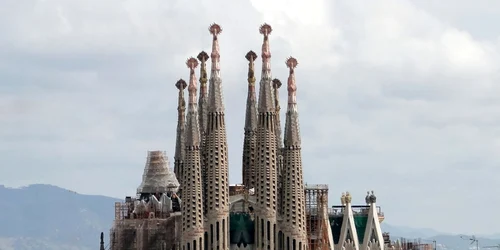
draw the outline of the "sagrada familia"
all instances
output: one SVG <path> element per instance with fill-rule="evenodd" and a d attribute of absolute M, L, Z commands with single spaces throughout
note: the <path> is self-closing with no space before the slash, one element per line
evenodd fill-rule
<path fill-rule="evenodd" d="M 245 55 L 248 62 L 248 84 L 242 166 L 242 185 L 228 185 L 228 150 L 225 111 L 220 63 L 219 36 L 223 28 L 214 23 L 209 29 L 212 39 L 212 53 L 201 52 L 196 58 L 188 58 L 189 81 L 179 80 L 175 83 L 178 90 L 178 119 L 173 173 L 169 168 L 166 154 L 161 151 L 149 151 L 142 182 L 137 191 L 137 197 L 126 197 L 125 202 L 118 202 L 115 206 L 115 222 L 111 231 L 109 249 L 177 250 L 282 249 L 298 250 L 321 249 L 383 249 L 388 246 L 380 229 L 383 214 L 375 204 L 376 198 L 373 193 L 366 196 L 366 205 L 359 207 L 361 212 L 353 213 L 350 194 L 345 192 L 342 197 L 342 206 L 328 207 L 328 185 L 304 185 L 303 175 L 295 69 L 299 63 L 292 56 L 285 61 L 289 71 L 287 83 L 288 99 L 283 134 L 281 128 L 279 89 L 282 84 L 278 79 L 272 79 L 271 66 L 271 53 L 269 39 L 272 29 L 270 25 L 264 23 L 259 30 L 263 37 L 261 54 L 262 66 L 258 99 L 256 92 L 255 62 L 259 56 L 251 50 Z M 207 61 L 211 59 L 210 78 L 207 72 Z M 363 215 L 362 223 L 357 222 L 356 215 Z M 188 91 L 187 108 L 184 94 L 186 87 Z M 199 65 L 199 89 L 196 72 Z M 101 234 L 101 250 L 105 248 Z"/>

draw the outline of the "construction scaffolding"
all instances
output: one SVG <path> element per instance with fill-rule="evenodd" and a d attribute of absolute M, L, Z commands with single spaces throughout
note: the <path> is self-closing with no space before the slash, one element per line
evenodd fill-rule
<path fill-rule="evenodd" d="M 177 192 L 180 185 L 173 171 L 171 171 L 169 162 L 165 151 L 148 151 L 148 153 L 145 166 L 141 185 L 137 189 L 137 193 L 145 193 L 149 194 L 158 193 L 162 193 Z"/>
<path fill-rule="evenodd" d="M 307 231 L 309 250 L 329 250 L 330 248 L 329 244 L 328 215 L 328 185 L 323 184 L 313 185 L 307 185 L 306 183 L 305 190 L 306 216 Z"/>
<path fill-rule="evenodd" d="M 180 231 L 182 223 L 181 218 L 181 201 L 176 193 L 179 187 L 179 183 L 172 171 L 170 171 L 167 157 L 165 152 L 159 151 L 149 151 L 145 168 L 141 184 L 138 188 L 136 197 L 127 196 L 124 202 L 115 202 L 115 218 L 113 227 L 110 232 L 110 249 L 115 250 L 173 250 L 179 247 L 180 237 Z"/>
<path fill-rule="evenodd" d="M 134 250 L 171 250 L 175 249 L 176 245 L 180 238 L 179 230 L 181 223 L 181 216 L 180 212 L 166 213 L 162 211 L 154 210 L 152 206 L 148 213 L 133 213 L 135 199 L 127 197 L 125 203 L 119 202 L 115 202 L 115 219 L 113 227 L 110 232 L 110 249 L 117 250 L 127 249 Z"/>
<path fill-rule="evenodd" d="M 122 249 L 145 250 L 174 250 L 179 239 L 176 230 L 179 226 L 181 222 L 181 216 L 179 215 L 164 219 L 155 218 L 151 219 L 133 219 L 117 221 L 116 220 L 113 228 L 110 233 L 110 249 L 122 250 Z"/>

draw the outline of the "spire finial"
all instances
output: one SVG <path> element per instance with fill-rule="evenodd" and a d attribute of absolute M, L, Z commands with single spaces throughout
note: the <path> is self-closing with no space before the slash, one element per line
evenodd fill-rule
<path fill-rule="evenodd" d="M 268 37 L 271 33 L 272 32 L 272 28 L 269 24 L 265 23 L 264 24 L 260 26 L 259 32 L 263 35 L 264 35 L 264 39 L 262 47 L 262 54 L 263 66 L 263 70 L 270 72 L 271 68 L 270 67 L 270 61 L 271 55 L 269 41 Z"/>
<path fill-rule="evenodd" d="M 272 89 L 271 62 L 270 63 L 271 55 L 269 41 L 268 37 L 272 30 L 271 26 L 265 22 L 264 24 L 260 26 L 259 31 L 264 37 L 262 45 L 261 53 L 262 61 L 262 69 L 260 87 L 259 93 L 258 108 L 259 113 L 265 113 L 270 112 L 275 113 L 275 106 Z"/>
<path fill-rule="evenodd" d="M 222 29 L 219 24 L 213 23 L 209 28 L 210 35 L 211 33 L 213 37 L 212 50 L 211 54 L 212 62 L 212 70 L 220 70 L 220 52 L 218 40 L 218 36 L 222 31 Z"/>
<path fill-rule="evenodd" d="M 200 71 L 200 95 L 201 97 L 205 97 L 208 93 L 207 94 L 208 87 L 207 89 L 208 75 L 206 69 L 206 62 L 209 58 L 209 56 L 205 51 L 201 51 L 198 55 L 197 57 L 201 64 Z"/>
<path fill-rule="evenodd" d="M 177 81 L 175 85 L 179 91 L 178 100 L 178 111 L 182 113 L 185 108 L 184 91 L 184 90 L 187 86 L 186 82 L 182 79 L 181 79 Z M 180 114 L 178 115 L 183 115 L 181 114 Z"/>
<path fill-rule="evenodd" d="M 296 104 L 296 91 L 297 87 L 296 87 L 294 70 L 295 68 L 298 64 L 297 60 L 293 57 L 289 57 L 286 62 L 287 67 L 289 68 L 288 87 L 288 103 L 291 104 Z"/>
<path fill-rule="evenodd" d="M 257 57 L 257 55 L 254 51 L 250 50 L 245 56 L 249 63 L 248 79 L 249 87 L 252 86 L 254 87 L 255 85 L 256 80 L 254 70 L 254 62 Z"/>
<path fill-rule="evenodd" d="M 186 64 L 190 70 L 190 77 L 188 90 L 189 94 L 189 103 L 191 104 L 195 104 L 196 102 L 197 80 L 195 74 L 195 69 L 198 65 L 198 61 L 193 57 L 192 57 L 187 60 Z"/>
<path fill-rule="evenodd" d="M 181 92 L 187 87 L 187 83 L 182 79 L 179 79 L 176 83 L 175 85 L 180 92 Z"/>
<path fill-rule="evenodd" d="M 265 38 L 270 34 L 271 34 L 272 30 L 272 28 L 269 24 L 265 23 L 261 25 L 259 30 L 261 34 L 263 34 Z"/>

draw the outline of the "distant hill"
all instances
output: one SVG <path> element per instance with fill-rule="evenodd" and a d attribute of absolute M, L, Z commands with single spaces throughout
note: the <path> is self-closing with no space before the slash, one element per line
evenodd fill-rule
<path fill-rule="evenodd" d="M 431 243 L 435 240 L 437 244 L 437 249 L 445 249 L 462 250 L 475 249 L 476 246 L 474 242 L 471 246 L 470 241 L 462 239 L 460 235 L 456 235 L 448 234 L 431 229 L 427 228 L 416 228 L 397 226 L 389 225 L 391 224 L 382 223 L 381 225 L 383 232 L 390 232 L 391 238 L 393 240 L 397 240 L 398 238 L 415 239 L 421 239 L 421 243 Z M 500 234 L 493 234 L 491 235 L 477 236 L 479 243 L 479 247 L 490 246 L 498 246 L 500 243 Z M 500 249 L 493 249 L 496 250 L 500 250 Z"/>
<path fill-rule="evenodd" d="M 99 234 L 102 230 L 107 236 L 114 217 L 114 203 L 119 199 L 95 195 L 84 195 L 54 186 L 37 184 L 22 188 L 16 189 L 0 186 L 0 249 L 4 250 L 11 249 L 21 250 L 28 249 L 44 250 L 53 249 L 98 249 L 99 239 Z"/>
<path fill-rule="evenodd" d="M 381 226 L 383 231 L 386 232 L 390 232 L 390 234 L 396 237 L 411 238 L 427 238 L 432 237 L 436 235 L 443 235 L 446 233 L 439 232 L 435 230 L 427 228 L 415 228 L 399 226 L 394 226 L 386 223 L 382 223 Z"/>
<path fill-rule="evenodd" d="M 107 238 L 114 216 L 114 203 L 120 199 L 96 195 L 84 195 L 54 186 L 37 184 L 17 189 L 0 186 L 0 250 L 93 250 L 98 249 L 100 232 L 105 232 L 105 243 L 109 243 Z M 430 229 L 422 229 L 394 226 L 382 222 L 383 231 L 391 233 L 391 238 L 395 240 L 399 237 L 410 238 L 422 238 L 429 242 L 435 239 L 438 244 L 438 249 L 453 249 L 460 250 L 470 248 L 469 242 L 462 239 L 457 235 L 450 235 Z M 481 246 L 490 246 L 500 244 L 500 235 L 492 235 L 482 238 L 478 238 Z"/>

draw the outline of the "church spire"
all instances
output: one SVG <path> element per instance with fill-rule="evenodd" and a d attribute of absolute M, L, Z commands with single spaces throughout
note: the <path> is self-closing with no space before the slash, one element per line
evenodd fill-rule
<path fill-rule="evenodd" d="M 201 169 L 200 162 L 201 158 L 200 151 L 200 132 L 198 122 L 198 115 L 196 99 L 197 81 L 194 70 L 198 65 L 198 61 L 194 58 L 189 58 L 186 64 L 190 70 L 190 77 L 188 89 L 189 94 L 188 103 L 188 107 L 186 131 L 185 161 L 183 175 L 182 186 L 184 186 L 182 195 L 184 205 L 182 207 L 182 240 L 181 244 L 183 249 L 190 249 L 191 243 L 195 249 L 197 245 L 201 246 L 204 242 L 203 205 L 202 182 L 193 180 L 200 180 L 201 176 Z"/>
<path fill-rule="evenodd" d="M 286 114 L 285 135 L 283 154 L 283 176 L 287 176 L 290 180 L 283 182 L 283 222 L 282 227 L 285 238 L 290 238 L 291 243 L 292 241 L 298 245 L 307 245 L 307 236 L 305 214 L 305 204 L 301 150 L 296 95 L 295 75 L 294 70 L 297 65 L 297 60 L 291 56 L 285 63 L 290 70 L 288 81 L 288 106 Z M 285 249 L 291 249 L 290 242 L 285 244 Z"/>
<path fill-rule="evenodd" d="M 188 101 L 188 122 L 186 134 L 186 146 L 191 147 L 196 145 L 199 147 L 201 141 L 200 138 L 200 131 L 199 129 L 196 99 L 197 85 L 197 81 L 194 70 L 198 66 L 198 62 L 195 58 L 191 57 L 186 63 L 190 70 L 190 77 L 188 89 L 189 96 Z M 196 123 L 191 119 L 196 118 Z"/>
<path fill-rule="evenodd" d="M 256 227 L 256 245 L 263 249 L 277 249 L 276 237 L 269 237 L 269 235 L 274 235 L 277 221 L 277 195 L 277 160 L 278 153 L 276 139 L 275 122 L 276 116 L 271 83 L 271 77 L 270 60 L 271 56 L 268 37 L 272 30 L 271 26 L 267 24 L 263 24 L 260 28 L 260 33 L 264 35 L 264 39 L 262 47 L 262 74 L 260 84 L 258 107 L 257 146 L 256 170 L 257 170 L 255 187 L 256 201 L 257 206 L 256 215 L 257 226 Z"/>
<path fill-rule="evenodd" d="M 206 170 L 206 153 L 205 140 L 207 127 L 208 115 L 208 85 L 207 87 L 208 77 L 206 67 L 206 63 L 209 58 L 208 54 L 204 50 L 198 54 L 197 57 L 201 64 L 200 71 L 200 91 L 198 103 L 198 116 L 200 129 L 201 141 L 201 167 L 202 183 L 206 183 L 206 177 L 207 179 Z M 203 197 L 206 197 L 206 185 L 203 185 Z M 204 202 L 204 213 L 206 213 L 207 206 Z"/>
<path fill-rule="evenodd" d="M 279 94 L 279 89 L 282 85 L 281 81 L 279 79 L 275 78 L 272 82 L 273 88 L 273 97 L 275 105 L 276 117 L 276 125 L 275 130 L 276 136 L 277 146 L 279 150 L 283 147 L 283 143 L 281 134 L 282 134 L 280 117 L 280 113 L 281 107 L 280 109 Z"/>
<path fill-rule="evenodd" d="M 222 82 L 220 76 L 220 52 L 218 39 L 218 35 L 222 32 L 222 28 L 217 24 L 212 24 L 209 29 L 209 30 L 212 35 L 213 39 L 212 43 L 211 62 L 211 73 L 209 82 L 210 86 L 209 97 L 209 112 L 224 112 L 224 108 L 222 90 Z"/>
<path fill-rule="evenodd" d="M 199 121 L 200 131 L 203 137 L 206 130 L 207 123 L 208 101 L 207 103 L 208 91 L 208 85 L 207 87 L 208 77 L 206 67 L 206 63 L 209 58 L 208 54 L 204 50 L 198 54 L 197 57 L 201 64 L 200 71 L 200 91 L 198 103 Z"/>
<path fill-rule="evenodd" d="M 188 86 L 184 80 L 180 79 L 175 85 L 179 91 L 178 96 L 178 119 L 176 141 L 176 145 L 174 157 L 174 172 L 178 180 L 182 182 L 182 167 L 184 159 L 185 154 L 184 150 L 185 146 L 185 116 L 186 104 L 184 96 L 184 89 Z M 179 188 L 182 189 L 182 186 Z"/>
<path fill-rule="evenodd" d="M 282 150 L 283 146 L 281 125 L 280 114 L 280 110 L 281 110 L 280 106 L 279 97 L 279 89 L 282 85 L 281 81 L 276 78 L 272 80 L 273 92 L 273 98 L 275 106 L 276 111 L 275 128 L 276 141 L 277 155 L 277 184 L 278 182 L 277 191 L 277 203 L 282 204 L 283 202 L 283 188 L 282 190 L 284 176 L 282 175 L 283 169 L 283 161 Z M 279 205 L 277 208 L 279 216 L 283 213 L 281 205 Z"/>
<path fill-rule="evenodd" d="M 294 70 L 298 63 L 296 59 L 290 56 L 286 62 L 287 67 L 289 68 L 288 86 L 288 103 L 286 119 L 285 134 L 285 138 L 284 140 L 285 144 L 285 148 L 291 146 L 296 147 L 300 147 L 301 143 L 300 133 L 298 121 L 298 112 L 296 98 L 296 91 L 295 74 Z"/>
<path fill-rule="evenodd" d="M 270 64 L 271 55 L 269 41 L 269 36 L 272 31 L 272 27 L 268 24 L 264 23 L 259 30 L 264 37 L 262 47 L 262 55 L 261 53 L 262 61 L 262 72 L 260 85 L 258 105 L 259 112 L 275 112 L 275 103 L 273 103 L 273 94 L 271 88 L 271 82 L 272 78 L 271 73 L 271 62 Z"/>
<path fill-rule="evenodd" d="M 211 75 L 209 81 L 209 89 L 208 121 L 205 139 L 206 165 L 206 183 L 203 184 L 206 188 L 206 198 L 205 202 L 206 206 L 207 227 L 208 229 L 207 236 L 210 241 L 207 249 L 216 249 L 227 250 L 230 244 L 228 236 L 229 213 L 228 160 L 228 147 L 227 142 L 222 87 L 222 81 L 220 77 L 220 55 L 218 37 L 222 30 L 218 24 L 212 24 L 209 29 L 213 37 L 212 51 L 211 56 L 212 61 L 211 70 Z"/>
<path fill-rule="evenodd" d="M 248 92 L 246 110 L 246 114 L 244 132 L 243 157 L 243 164 L 242 168 L 243 178 L 243 183 L 247 189 L 253 188 L 255 183 L 255 166 L 256 144 L 257 114 L 255 84 L 256 80 L 254 72 L 254 62 L 257 57 L 257 53 L 250 51 L 246 54 L 246 58 L 249 62 L 248 75 Z"/>

